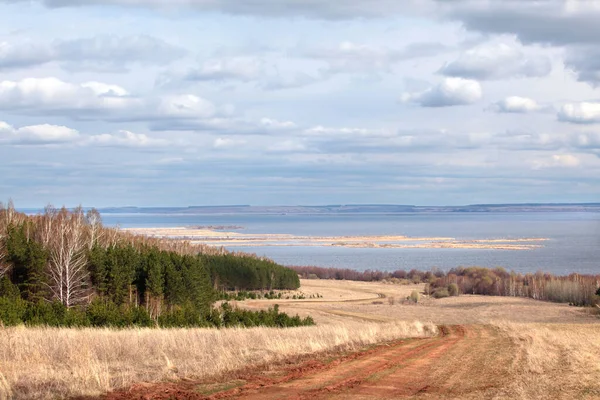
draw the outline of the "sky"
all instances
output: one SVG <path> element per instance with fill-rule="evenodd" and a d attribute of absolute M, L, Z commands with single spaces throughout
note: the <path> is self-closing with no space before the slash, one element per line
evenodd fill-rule
<path fill-rule="evenodd" d="M 452 205 L 486 203 L 557 202 L 599 202 L 600 193 L 600 1 L 464 0 L 244 0 L 0 0 L 0 199 L 12 198 L 17 207 L 70 206 L 171 206 L 241 204 L 261 205 L 378 204 Z"/>

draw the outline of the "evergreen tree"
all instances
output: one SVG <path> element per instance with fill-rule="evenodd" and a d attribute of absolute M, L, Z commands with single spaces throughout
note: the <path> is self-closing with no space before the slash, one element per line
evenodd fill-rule
<path fill-rule="evenodd" d="M 22 298 L 33 301 L 39 300 L 47 294 L 45 288 L 46 279 L 45 276 L 45 270 L 48 259 L 48 254 L 38 242 L 34 241 L 31 237 L 32 227 L 28 221 L 17 226 L 11 224 L 8 228 L 8 232 L 5 244 L 6 244 L 7 260 L 11 265 L 9 276 L 12 282 L 19 288 Z"/>

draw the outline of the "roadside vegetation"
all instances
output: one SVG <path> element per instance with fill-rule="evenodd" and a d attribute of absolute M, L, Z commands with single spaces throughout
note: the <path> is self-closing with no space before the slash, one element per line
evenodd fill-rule
<path fill-rule="evenodd" d="M 599 324 L 520 324 L 503 322 L 497 324 L 502 334 L 511 338 L 513 343 L 517 345 L 515 360 L 518 360 L 513 367 L 510 383 L 502 391 L 503 397 L 518 399 L 549 398 L 572 399 L 600 399 L 600 366 L 598 362 L 600 358 L 600 339 L 598 333 Z"/>
<path fill-rule="evenodd" d="M 324 297 L 319 293 L 315 293 L 308 295 L 301 292 L 300 293 L 283 291 L 246 291 L 242 290 L 240 291 L 224 291 L 218 292 L 217 297 L 218 300 L 234 301 L 253 300 L 263 299 L 270 300 L 291 300 L 316 299 Z"/>
<path fill-rule="evenodd" d="M 244 291 L 257 290 L 270 293 L 274 290 L 296 290 L 300 285 L 297 273 L 267 259 L 240 253 L 229 253 L 222 249 L 185 242 L 136 236 L 117 229 L 103 227 L 99 213 L 93 209 L 85 213 L 80 207 L 74 210 L 58 209 L 48 206 L 41 215 L 28 216 L 16 211 L 11 203 L 7 208 L 0 207 L 0 320 L 5 326 L 17 324 L 77 327 L 130 327 L 217 327 L 237 325 L 244 326 L 299 326 L 313 324 L 311 318 L 290 317 L 273 308 L 268 311 L 253 312 L 235 309 L 227 304 L 217 308 L 212 306 L 222 292 L 228 290 Z"/>
<path fill-rule="evenodd" d="M 401 322 L 382 324 L 370 324 L 347 322 L 341 324 L 304 327 L 293 329 L 258 328 L 204 329 L 77 329 L 42 327 L 30 328 L 7 328 L 0 330 L 0 398 L 25 399 L 51 399 L 98 395 L 113 390 L 127 387 L 137 382 L 156 382 L 168 380 L 213 378 L 251 366 L 265 366 L 307 354 L 330 353 L 334 356 L 340 352 L 357 350 L 370 345 L 401 338 L 434 336 L 438 329 L 432 324 Z"/>
<path fill-rule="evenodd" d="M 467 294 L 475 294 L 497 296 L 528 297 L 533 299 L 572 304 L 578 306 L 592 306 L 600 304 L 600 275 L 583 275 L 574 273 L 567 276 L 558 276 L 541 272 L 533 274 L 525 274 L 509 272 L 502 268 L 463 267 L 453 268 L 447 272 L 437 269 L 422 271 L 414 269 L 409 271 L 397 270 L 392 272 L 367 270 L 363 271 L 356 271 L 345 269 L 295 266 L 291 268 L 304 279 L 325 279 L 350 280 L 371 282 L 384 281 L 409 284 L 426 283 L 425 293 L 437 298 Z"/>

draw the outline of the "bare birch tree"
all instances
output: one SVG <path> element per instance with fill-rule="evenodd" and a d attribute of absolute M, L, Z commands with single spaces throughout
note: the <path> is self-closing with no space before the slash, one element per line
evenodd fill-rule
<path fill-rule="evenodd" d="M 8 204 L 5 210 L 4 216 L 5 218 L 5 222 L 6 226 L 8 226 L 13 223 L 14 218 L 15 214 L 14 204 L 12 200 L 13 199 L 9 199 Z"/>
<path fill-rule="evenodd" d="M 100 213 L 94 208 L 93 208 L 88 211 L 86 215 L 86 219 L 89 229 L 88 245 L 88 249 L 91 250 L 92 248 L 101 237 L 102 235 L 102 221 Z"/>
<path fill-rule="evenodd" d="M 53 226 L 57 219 L 58 210 L 49 204 L 44 209 L 44 214 L 41 216 L 38 229 L 41 242 L 44 247 L 49 247 L 50 242 L 54 235 Z"/>
<path fill-rule="evenodd" d="M 86 246 L 86 228 L 83 210 L 79 208 L 70 213 L 64 207 L 56 215 L 53 225 L 53 234 L 49 246 L 50 250 L 48 268 L 49 287 L 53 299 L 57 300 L 69 307 L 87 302 L 90 296 L 89 273 L 87 269 Z"/>

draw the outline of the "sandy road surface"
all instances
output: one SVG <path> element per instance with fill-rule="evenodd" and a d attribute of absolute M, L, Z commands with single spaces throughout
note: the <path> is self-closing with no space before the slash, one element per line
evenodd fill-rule
<path fill-rule="evenodd" d="M 436 338 L 407 340 L 381 346 L 354 359 L 344 360 L 310 370 L 290 380 L 263 386 L 259 388 L 245 387 L 234 389 L 216 396 L 221 399 L 230 396 L 243 399 L 391 399 L 406 398 L 480 398 L 499 394 L 513 364 L 519 360 L 505 356 L 513 344 L 496 329 L 488 326 L 442 326 L 442 334 Z M 503 349 L 502 353 L 495 349 Z"/>
<path fill-rule="evenodd" d="M 501 395 L 503 387 L 514 364 L 519 362 L 510 339 L 500 334 L 499 329 L 489 326 L 454 325 L 441 327 L 441 334 L 434 338 L 402 340 L 382 345 L 360 352 L 331 359 L 309 360 L 293 366 L 288 365 L 243 372 L 216 385 L 193 382 L 167 383 L 135 386 L 127 391 L 109 394 L 105 399 L 224 399 L 228 398 L 255 399 L 385 399 L 412 398 L 477 398 Z"/>

